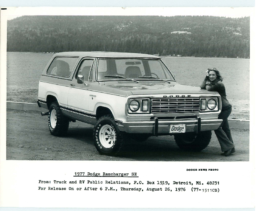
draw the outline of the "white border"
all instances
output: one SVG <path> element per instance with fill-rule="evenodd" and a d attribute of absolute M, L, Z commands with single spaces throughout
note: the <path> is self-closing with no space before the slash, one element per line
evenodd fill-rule
<path fill-rule="evenodd" d="M 4 145 L 2 140 L 5 138 L 5 130 L 2 126 L 5 122 L 5 115 L 1 122 L 1 170 L 4 170 L 1 176 L 1 181 L 11 181 L 12 179 L 12 187 L 24 187 L 27 189 L 34 186 L 32 179 L 40 177 L 41 175 L 45 176 L 52 177 L 52 173 L 47 171 L 52 168 L 55 172 L 55 177 L 59 177 L 64 178 L 67 173 L 71 171 L 71 165 L 75 169 L 84 169 L 88 170 L 90 165 L 94 166 L 99 171 L 105 168 L 109 168 L 107 163 L 98 161 L 88 162 L 62 162 L 54 161 L 54 163 L 48 161 L 44 162 L 35 161 L 33 162 L 5 161 L 6 154 Z M 237 163 L 235 162 L 222 164 L 209 162 L 195 163 L 183 162 L 181 169 L 185 168 L 188 166 L 192 168 L 194 166 L 210 166 L 222 168 L 224 173 L 229 174 L 230 170 L 240 172 L 240 175 L 236 174 L 236 177 L 233 185 L 242 186 L 252 193 L 245 198 L 241 195 L 240 202 L 233 203 L 226 206 L 227 207 L 240 207 L 245 208 L 254 206 L 253 193 L 254 192 L 249 186 L 253 181 L 253 177 L 250 177 L 250 180 L 246 179 L 243 182 L 243 178 L 249 177 L 249 173 L 253 176 L 252 172 L 253 168 L 253 158 L 251 153 L 250 162 Z M 154 168 L 154 166 L 159 166 L 151 174 L 159 178 L 170 178 L 168 172 L 163 174 L 159 177 L 158 174 L 162 171 L 158 171 L 163 167 L 170 172 L 179 176 L 183 171 L 177 169 L 177 163 L 173 162 L 162 162 L 158 163 L 150 162 L 134 162 L 134 166 L 139 169 L 140 173 L 145 173 L 149 169 Z M 4 199 L 5 205 L 10 205 L 10 203 L 18 203 L 15 205 L 24 206 L 28 206 L 28 198 L 23 195 L 24 190 L 19 190 L 15 195 L 14 191 L 7 191 L 3 194 L 3 189 L 9 190 L 11 186 L 10 182 L 5 183 L 2 187 L 2 182 L 1 183 L 0 195 L 4 195 L 0 200 L 0 204 L 2 205 Z M 167 202 L 164 202 L 164 197 L 158 196 L 150 203 L 145 207 L 156 207 L 160 208 L 165 207 L 170 207 L 177 208 L 181 207 L 179 203 L 180 198 L 173 198 Z M 210 201 L 205 201 L 206 197 L 202 200 L 202 204 L 196 205 L 193 200 L 190 199 L 184 203 L 187 205 L 184 207 L 193 207 L 188 205 L 194 204 L 198 207 L 218 207 L 224 203 L 220 199 L 212 205 Z M 21 175 L 21 172 L 32 172 L 30 171 L 42 165 L 46 168 L 44 169 L 40 169 L 40 172 L 31 179 L 25 176 L 23 180 L 28 182 L 23 186 L 21 178 L 16 175 Z M 119 169 L 123 170 L 125 168 L 130 169 L 131 164 L 127 162 L 122 162 L 122 165 L 118 162 L 112 162 L 111 167 L 115 169 Z M 35 207 L 43 205 L 48 205 L 48 201 L 43 203 L 39 197 L 34 195 L 32 199 L 33 203 L 30 205 Z M 3 90 L 1 86 L 1 102 L 5 102 L 6 85 Z M 1 70 L 1 85 L 6 84 L 5 80 L 6 76 Z M 133 202 L 128 199 L 127 204 L 115 206 L 116 207 L 128 207 Z M 1 46 L 1 58 L 5 57 L 5 52 L 3 52 L 4 46 L 2 41 Z M 1 114 L 5 113 L 5 104 L 1 103 Z M 51 207 L 59 207 L 58 201 L 55 201 Z M 149 8 L 146 10 L 141 7 L 142 13 L 146 15 Z M 5 62 L 1 62 L 1 69 L 3 70 L 6 66 Z M 75 207 L 75 203 L 70 200 L 67 204 Z M 253 152 L 253 145 L 251 144 L 250 152 Z M 229 196 L 230 192 L 226 197 L 230 199 L 234 198 Z M 113 205 L 114 201 L 109 207 L 114 207 Z M 239 185 L 238 181 L 244 183 Z M 176 201 L 179 204 L 171 203 Z M 99 199 L 97 203 L 102 203 Z M 172 11 L 169 7 L 167 10 Z M 1 28 L 5 26 L 1 24 Z M 245 169 L 245 173 L 241 171 Z M 143 196 L 139 198 L 147 198 Z M 108 9 L 103 8 L 104 11 Z M 61 171 L 58 169 L 62 167 Z M 64 202 L 61 198 L 60 201 Z M 61 205 L 62 208 L 65 205 Z M 144 207 L 142 205 L 138 207 Z M 132 206 L 136 208 L 138 206 Z M 157 205 L 154 204 L 156 201 Z"/>

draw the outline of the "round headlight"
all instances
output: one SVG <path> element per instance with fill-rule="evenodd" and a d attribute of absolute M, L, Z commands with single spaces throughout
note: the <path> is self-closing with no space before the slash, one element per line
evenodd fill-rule
<path fill-rule="evenodd" d="M 132 102 L 131 100 L 129 107 L 131 111 L 135 112 L 139 109 L 140 105 L 138 101 L 134 100 Z"/>
<path fill-rule="evenodd" d="M 211 110 L 215 109 L 217 105 L 216 100 L 213 99 L 209 99 L 207 102 L 207 107 Z"/>

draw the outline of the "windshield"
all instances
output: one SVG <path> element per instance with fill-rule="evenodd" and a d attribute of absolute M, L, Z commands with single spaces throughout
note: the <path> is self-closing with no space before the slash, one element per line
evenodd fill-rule
<path fill-rule="evenodd" d="M 145 80 L 153 80 L 157 81 L 168 80 L 174 80 L 174 79 L 169 71 L 161 61 L 160 59 L 137 59 L 131 58 L 125 59 L 113 58 L 109 59 L 105 58 L 100 58 L 98 66 L 97 79 L 98 81 L 129 80 L 138 80 L 136 81 Z"/>

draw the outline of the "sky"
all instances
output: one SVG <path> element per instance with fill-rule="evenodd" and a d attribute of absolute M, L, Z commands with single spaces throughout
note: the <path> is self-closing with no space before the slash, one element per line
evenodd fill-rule
<path fill-rule="evenodd" d="M 67 8 L 53 7 L 19 7 L 17 8 L 8 8 L 8 14 L 7 19 L 10 20 L 22 16 L 29 15 L 33 16 L 34 15 L 119 15 L 130 16 L 134 15 L 151 16 L 165 16 L 188 15 L 199 16 L 203 15 L 208 16 L 213 16 L 230 17 L 234 18 L 250 16 L 253 12 L 253 8 L 226 8 L 208 7 L 198 8 L 176 7 L 160 8 L 150 7 L 134 8 L 130 7 L 126 8 L 116 7 L 89 7 L 85 8 L 65 7 Z"/>

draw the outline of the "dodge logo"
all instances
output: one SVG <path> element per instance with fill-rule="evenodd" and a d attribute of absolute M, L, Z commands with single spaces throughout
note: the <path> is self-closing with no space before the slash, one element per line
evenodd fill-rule
<path fill-rule="evenodd" d="M 164 95 L 163 98 L 169 98 L 167 97 L 172 98 L 178 98 L 191 97 L 191 95 L 168 95 L 170 96 Z"/>

